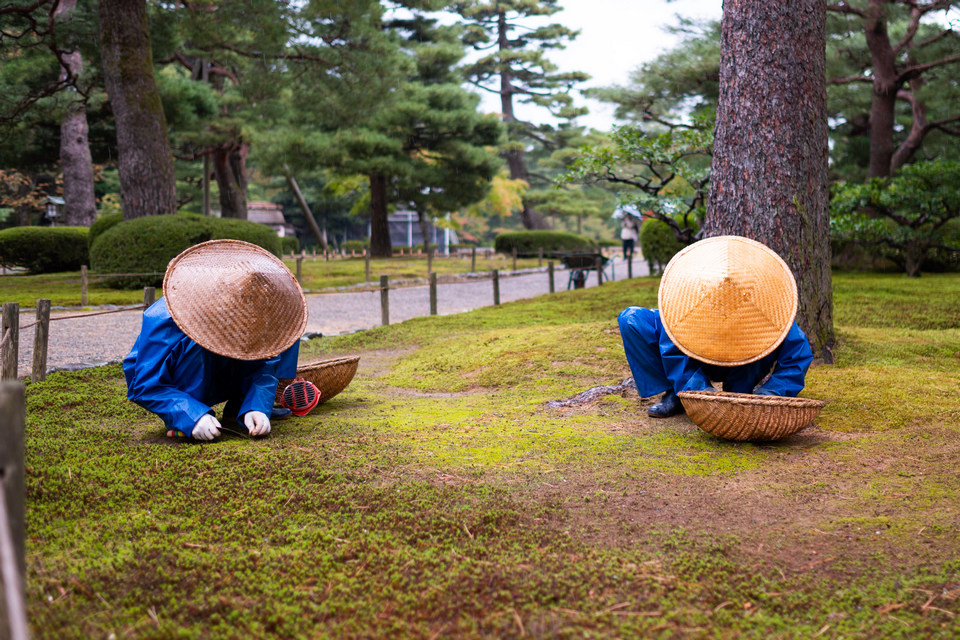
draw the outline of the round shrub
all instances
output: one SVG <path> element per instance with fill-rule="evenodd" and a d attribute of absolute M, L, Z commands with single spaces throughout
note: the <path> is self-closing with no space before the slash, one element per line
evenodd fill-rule
<path fill-rule="evenodd" d="M 341 248 L 346 252 L 353 252 L 362 253 L 368 247 L 368 242 L 363 240 L 347 240 L 341 244 Z"/>
<path fill-rule="evenodd" d="M 571 233 L 542 230 L 501 233 L 497 236 L 494 243 L 495 251 L 499 253 L 511 254 L 515 248 L 519 255 L 537 255 L 541 247 L 545 253 L 571 251 L 591 251 L 597 248 L 596 242 L 591 239 Z"/>
<path fill-rule="evenodd" d="M 124 221 L 103 232 L 92 245 L 90 252 L 91 267 L 94 272 L 107 273 L 156 273 L 160 275 L 105 278 L 105 283 L 112 287 L 133 289 L 148 286 L 162 286 L 163 275 L 170 260 L 189 247 L 208 240 L 219 239 L 237 239 L 259 245 L 275 255 L 280 255 L 280 239 L 274 231 L 265 225 L 244 220 L 212 218 L 190 214 L 150 216 Z"/>
<path fill-rule="evenodd" d="M 641 224 L 639 239 L 640 251 L 647 262 L 651 273 L 660 273 L 673 256 L 687 245 L 677 238 L 672 227 L 658 218 L 649 218 Z M 692 225 L 694 235 L 698 229 L 698 224 L 694 221 Z M 678 219 L 678 223 L 682 224 L 682 220 Z"/>
<path fill-rule="evenodd" d="M 92 247 L 97 238 L 108 229 L 123 221 L 122 212 L 118 211 L 113 213 L 101 214 L 91 225 L 89 229 L 88 246 Z"/>
<path fill-rule="evenodd" d="M 28 269 L 32 273 L 46 273 L 79 270 L 81 266 L 88 263 L 88 229 L 84 227 L 53 227 L 26 226 L 10 228 L 0 231 L 0 263 L 9 267 L 20 267 Z"/>
<path fill-rule="evenodd" d="M 298 238 L 294 236 L 285 236 L 280 238 L 282 255 L 283 254 L 299 253 L 300 249 L 300 244 Z"/>

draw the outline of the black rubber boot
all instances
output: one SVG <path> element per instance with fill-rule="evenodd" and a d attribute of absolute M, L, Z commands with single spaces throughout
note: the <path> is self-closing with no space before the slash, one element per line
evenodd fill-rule
<path fill-rule="evenodd" d="M 674 391 L 667 391 L 658 403 L 652 406 L 648 410 L 648 415 L 658 418 L 666 418 L 685 413 L 682 403 Z"/>

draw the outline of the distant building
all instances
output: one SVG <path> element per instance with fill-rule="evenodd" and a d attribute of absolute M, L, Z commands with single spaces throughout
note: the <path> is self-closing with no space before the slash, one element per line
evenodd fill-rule
<path fill-rule="evenodd" d="M 282 205 L 266 201 L 258 201 L 254 200 L 247 203 L 247 220 L 267 225 L 276 231 L 279 237 L 295 237 L 295 232 L 294 227 L 287 222 L 285 218 Z M 221 217 L 221 212 L 219 208 L 211 208 L 211 215 L 215 217 Z"/>
<path fill-rule="evenodd" d="M 403 210 L 392 213 L 387 218 L 392 246 L 401 246 L 412 247 L 424 244 L 417 212 Z M 431 243 L 439 253 L 448 253 L 451 245 L 458 243 L 457 233 L 451 229 L 439 229 L 428 221 L 427 227 Z"/>

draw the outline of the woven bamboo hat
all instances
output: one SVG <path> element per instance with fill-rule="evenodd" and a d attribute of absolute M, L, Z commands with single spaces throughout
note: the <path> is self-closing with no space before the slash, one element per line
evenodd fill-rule
<path fill-rule="evenodd" d="M 788 265 L 769 247 L 748 238 L 736 236 L 720 236 L 702 240 L 687 247 L 675 255 L 664 270 L 658 295 L 660 314 L 666 332 L 679 349 L 689 356 L 706 363 L 723 366 L 736 366 L 756 361 L 772 352 L 785 338 L 793 323 L 798 303 L 796 282 Z"/>
<path fill-rule="evenodd" d="M 237 240 L 211 240 L 189 248 L 169 262 L 163 284 L 164 295 L 172 318 L 183 332 L 202 347 L 217 354 L 241 360 L 258 360 L 273 357 L 293 345 L 303 334 L 307 322 L 306 302 L 302 290 L 290 270 L 275 256 L 257 245 Z"/>

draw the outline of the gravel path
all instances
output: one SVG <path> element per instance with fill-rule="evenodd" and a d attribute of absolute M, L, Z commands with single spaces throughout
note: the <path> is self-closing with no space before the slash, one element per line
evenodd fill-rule
<path fill-rule="evenodd" d="M 141 310 L 133 309 L 114 313 L 82 317 L 92 311 L 52 311 L 48 347 L 47 371 L 84 368 L 119 361 L 128 353 L 140 330 Z M 381 325 L 380 291 L 344 291 L 332 293 L 307 294 L 308 314 L 307 334 L 333 335 L 372 328 Z M 493 304 L 493 288 L 489 274 L 477 274 L 481 277 L 438 283 L 438 314 L 445 315 L 460 313 Z M 429 314 L 429 287 L 424 284 L 390 289 L 389 294 L 389 319 L 391 324 Z M 545 268 L 509 275 L 501 274 L 499 281 L 501 303 L 533 297 L 549 293 L 549 279 Z M 32 370 L 34 327 L 27 327 L 20 330 L 19 376 L 29 376 Z M 570 272 L 557 268 L 555 275 L 555 288 L 557 292 L 566 290 Z M 627 264 L 618 258 L 614 268 L 616 279 L 626 278 Z M 634 259 L 633 276 L 648 275 L 646 262 Z M 35 321 L 35 310 L 26 310 L 20 315 L 21 328 Z M 596 275 L 591 273 L 587 283 L 588 288 L 596 286 Z"/>

